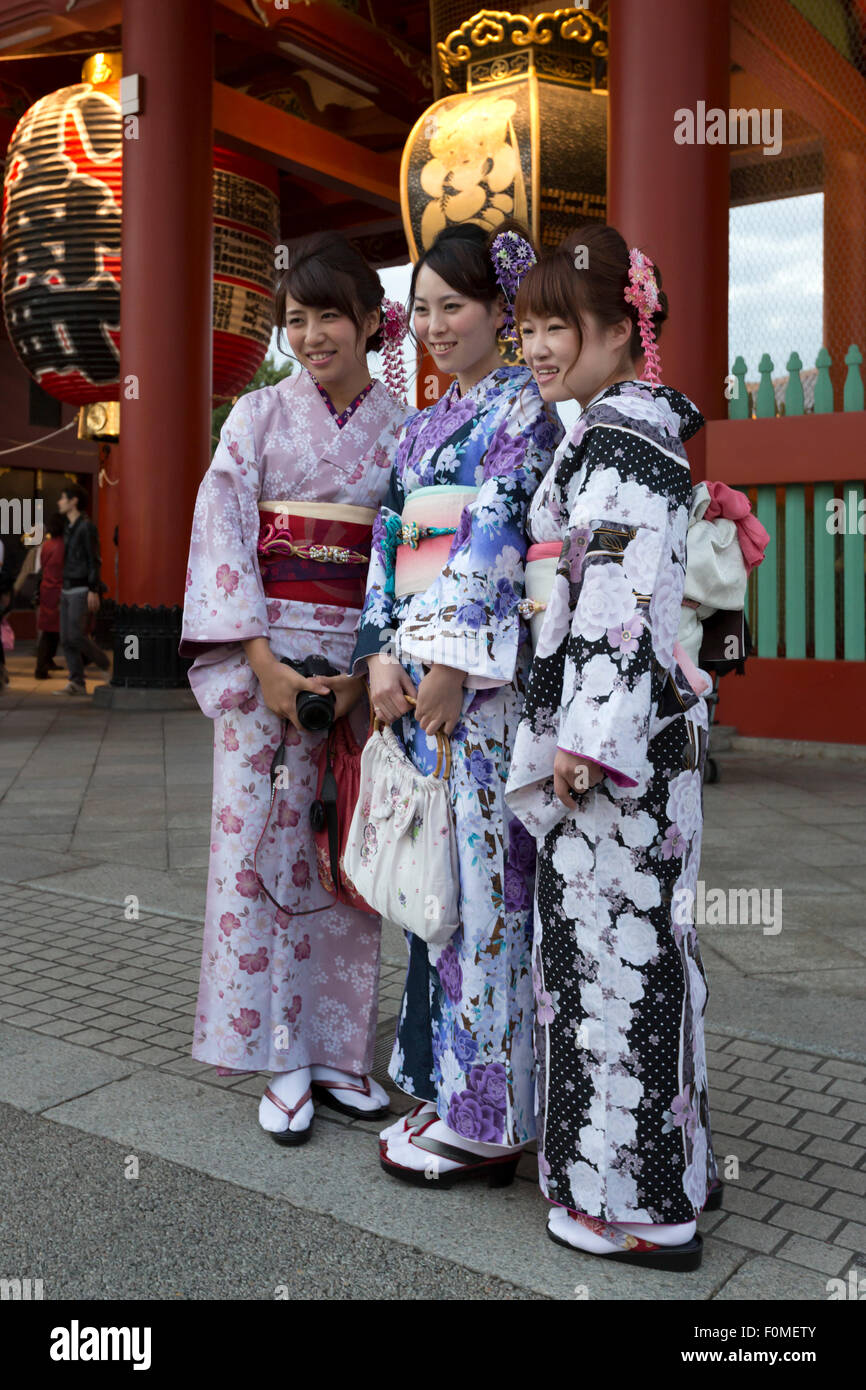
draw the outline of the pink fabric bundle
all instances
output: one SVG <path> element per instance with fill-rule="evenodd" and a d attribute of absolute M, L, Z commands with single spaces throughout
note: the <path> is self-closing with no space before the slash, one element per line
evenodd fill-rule
<path fill-rule="evenodd" d="M 769 533 L 752 512 L 748 498 L 742 493 L 721 482 L 706 481 L 706 485 L 710 494 L 710 501 L 701 519 L 709 522 L 721 517 L 732 520 L 737 527 L 738 539 L 744 562 L 748 572 L 761 563 L 770 540 Z"/>

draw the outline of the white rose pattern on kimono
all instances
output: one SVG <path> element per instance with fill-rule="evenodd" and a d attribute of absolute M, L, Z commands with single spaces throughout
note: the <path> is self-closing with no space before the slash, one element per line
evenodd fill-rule
<path fill-rule="evenodd" d="M 684 577 L 690 477 L 683 443 L 704 423 L 688 399 L 668 388 L 629 382 L 608 387 L 585 410 L 530 508 L 530 539 L 550 539 L 551 518 L 560 526 L 559 594 L 542 625 L 507 788 L 506 799 L 538 841 L 534 964 L 542 1192 L 553 1202 L 608 1221 L 687 1222 L 702 1207 L 716 1170 L 710 1135 L 703 1023 L 707 991 L 694 925 L 678 921 L 684 890 L 696 890 L 702 823 L 702 769 L 706 746 L 706 710 L 672 660 Z M 553 765 L 557 747 L 603 764 L 608 774 L 568 811 L 553 793 Z"/>
<path fill-rule="evenodd" d="M 300 500 L 377 507 L 386 489 L 396 436 L 408 412 L 377 380 L 340 428 L 306 370 L 240 398 L 223 426 L 220 442 L 200 487 L 193 523 L 181 651 L 196 658 L 189 680 L 203 711 L 214 721 L 214 796 L 202 966 L 192 1056 L 228 1071 L 283 1071 L 322 1062 L 358 1075 L 370 1071 L 374 1046 L 381 924 L 377 918 L 334 902 L 319 882 L 308 810 L 316 789 L 316 760 L 323 737 L 288 728 L 286 788 L 278 791 L 272 818 L 257 859 L 262 878 L 275 898 L 298 913 L 327 904 L 324 911 L 304 916 L 278 911 L 263 894 L 253 866 L 253 854 L 264 827 L 270 801 L 270 766 L 282 723 L 262 702 L 259 684 L 240 645 L 247 637 L 266 636 L 275 654 L 298 660 L 318 651 L 342 672 L 348 668 L 360 609 L 265 597 L 258 561 L 259 501 Z M 368 727 L 364 705 L 352 713 L 355 734 L 363 742 Z"/>
<path fill-rule="evenodd" d="M 376 525 L 367 594 L 355 660 L 377 653 L 389 638 L 416 685 L 424 676 L 423 662 L 439 661 L 468 671 L 461 719 L 451 738 L 453 761 L 450 783 L 460 864 L 460 928 L 443 950 L 408 935 L 409 966 L 389 1073 L 401 1088 L 420 1099 L 435 1101 L 440 1119 L 466 1138 L 515 1145 L 534 1137 L 531 950 L 534 844 L 504 803 L 503 794 L 529 660 L 527 629 L 516 608 L 522 596 L 526 511 L 563 431 L 557 417 L 549 415 L 526 367 L 497 368 L 461 398 L 454 382 L 439 402 L 406 423 L 398 449 L 390 489 Z M 479 487 L 478 495 L 463 511 L 447 565 L 428 590 L 394 600 L 392 533 L 407 495 L 418 488 L 444 484 Z M 417 768 L 432 773 L 437 745 L 408 715 L 394 726 Z M 466 633 L 484 633 L 484 640 L 467 644 Z"/>

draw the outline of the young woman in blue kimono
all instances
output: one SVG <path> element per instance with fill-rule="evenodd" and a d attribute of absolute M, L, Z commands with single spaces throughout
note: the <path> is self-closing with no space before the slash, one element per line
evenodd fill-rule
<path fill-rule="evenodd" d="M 501 1186 L 512 1180 L 521 1149 L 534 1135 L 531 950 L 534 844 L 502 799 L 529 660 L 526 626 L 517 608 L 523 593 L 526 511 L 563 432 L 554 409 L 545 406 L 526 366 L 503 364 L 497 340 L 510 307 L 498 287 L 488 234 L 467 223 L 444 230 L 414 266 L 409 297 L 415 332 L 453 382 L 440 400 L 403 425 L 387 494 L 373 530 L 373 551 L 353 670 L 368 669 L 373 707 L 381 721 L 394 725 L 415 767 L 428 774 L 435 770 L 437 730 L 451 736 L 452 764 L 449 781 L 460 867 L 458 930 L 443 948 L 408 934 L 408 969 L 389 1075 L 418 1102 L 416 1109 L 380 1135 L 381 1165 L 394 1177 L 428 1186 L 424 1170 L 441 1186 L 479 1175 Z"/>
<path fill-rule="evenodd" d="M 700 857 L 707 678 L 677 649 L 691 485 L 685 442 L 703 425 L 701 415 L 684 395 L 660 383 L 654 335 L 667 310 L 652 263 L 611 228 L 593 224 L 576 232 L 522 280 L 515 310 L 526 359 L 546 401 L 577 400 L 584 409 L 530 507 L 529 536 L 542 553 L 549 546 L 558 558 L 541 620 L 524 713 L 516 741 L 506 800 L 539 843 L 534 958 L 539 1105 L 539 1169 L 542 1192 L 552 1204 L 547 1231 L 555 1241 L 614 1260 L 678 1270 L 696 1269 L 703 1253 L 695 1215 L 720 1197 L 710 1135 L 703 1018 L 708 992 L 691 913 Z M 636 379 L 641 356 L 648 381 Z M 529 549 L 530 587 L 536 555 Z"/>

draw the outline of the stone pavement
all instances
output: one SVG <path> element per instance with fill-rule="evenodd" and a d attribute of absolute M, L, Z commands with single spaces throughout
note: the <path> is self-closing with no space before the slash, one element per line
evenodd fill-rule
<path fill-rule="evenodd" d="M 311 1143 L 287 1152 L 266 1141 L 255 1123 L 261 1076 L 223 1078 L 188 1057 L 198 969 L 210 808 L 210 724 L 198 713 L 125 714 L 58 696 L 26 677 L 33 664 L 26 652 L 12 656 L 13 687 L 0 701 L 0 1096 L 4 1112 L 5 1220 L 0 1272 L 45 1278 L 46 1297 L 272 1297 L 277 1286 L 327 1297 L 574 1298 L 577 1287 L 604 1299 L 827 1299 L 828 1280 L 854 1269 L 866 1280 L 866 932 L 861 919 L 866 763 L 735 752 L 720 755 L 721 781 L 706 789 L 702 947 L 710 985 L 708 1036 L 713 1134 L 727 1176 L 724 1211 L 700 1218 L 707 1249 L 699 1272 L 681 1277 L 607 1266 L 547 1242 L 533 1154 L 525 1154 L 515 1187 L 497 1193 L 475 1186 L 437 1194 L 396 1185 L 377 1166 L 374 1124 L 319 1110 Z M 387 932 L 384 939 L 376 1074 L 383 1084 L 406 957 L 401 934 Z M 140 1162 L 139 1185 L 119 1181 L 130 1155 Z M 396 1110 L 411 1102 L 391 1089 Z"/>

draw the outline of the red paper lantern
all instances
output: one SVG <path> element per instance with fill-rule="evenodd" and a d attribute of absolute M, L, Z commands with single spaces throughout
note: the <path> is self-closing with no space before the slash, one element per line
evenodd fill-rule
<path fill-rule="evenodd" d="M 8 335 L 19 360 L 46 392 L 75 406 L 119 399 L 122 178 L 123 133 L 118 80 L 103 82 L 84 81 L 41 98 L 20 118 L 9 143 L 3 193 L 2 248 L 2 300 Z M 278 172 L 271 166 L 228 150 L 214 149 L 214 229 L 213 396 L 230 397 L 248 383 L 263 360 L 270 341 L 275 242 L 279 231 Z"/>

